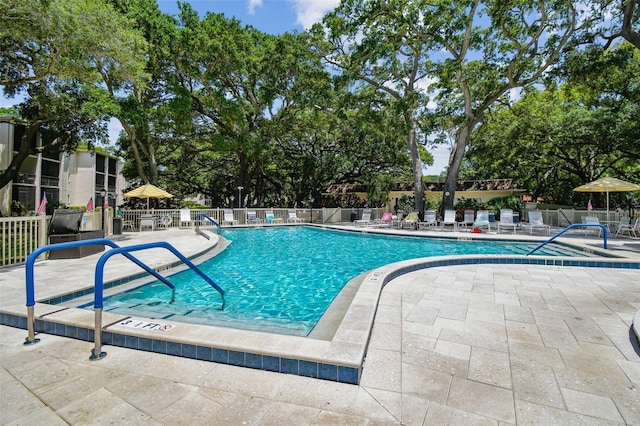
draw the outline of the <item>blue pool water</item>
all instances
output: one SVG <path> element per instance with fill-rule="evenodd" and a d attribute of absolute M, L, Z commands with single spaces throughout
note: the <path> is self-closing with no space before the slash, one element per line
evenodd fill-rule
<path fill-rule="evenodd" d="M 217 292 L 190 270 L 173 275 L 168 279 L 177 286 L 173 302 L 171 290 L 162 283 L 156 282 L 106 298 L 103 310 L 150 318 L 227 326 L 239 328 L 272 331 L 296 335 L 308 335 L 335 297 L 349 280 L 363 272 L 394 262 L 421 257 L 463 254 L 525 254 L 538 244 L 533 243 L 489 241 L 462 241 L 443 239 L 387 236 L 331 230 L 309 227 L 267 227 L 263 228 L 225 229 L 221 235 L 232 242 L 225 251 L 199 267 L 226 291 L 226 303 L 224 311 L 220 309 L 221 299 Z M 560 256 L 569 254 L 566 250 L 549 247 L 537 254 L 549 256 Z"/>

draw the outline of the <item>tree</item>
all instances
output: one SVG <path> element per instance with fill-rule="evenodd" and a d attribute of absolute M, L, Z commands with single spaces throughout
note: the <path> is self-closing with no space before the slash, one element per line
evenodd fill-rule
<path fill-rule="evenodd" d="M 635 181 L 640 173 L 640 152 L 637 147 L 640 142 L 640 51 L 627 44 L 606 52 L 595 46 L 583 51 L 573 51 L 557 70 L 557 83 L 550 80 L 545 90 L 529 89 L 518 102 L 497 108 L 488 115 L 485 124 L 473 134 L 474 143 L 468 154 L 468 177 L 489 176 L 496 178 L 514 178 L 536 198 L 542 197 L 557 203 L 572 204 L 580 194 L 573 193 L 573 188 L 608 174 Z"/>
<path fill-rule="evenodd" d="M 597 0 L 589 4 L 602 18 L 600 24 L 597 28 L 596 34 L 605 40 L 605 49 L 611 47 L 616 40 L 621 37 L 625 39 L 637 49 L 640 49 L 640 0 Z M 593 40 L 595 34 L 590 36 Z"/>
<path fill-rule="evenodd" d="M 128 29 L 128 21 L 101 0 L 53 0 L 45 2 L 37 0 L 5 0 L 0 5 L 0 77 L 5 95 L 12 96 L 26 93 L 26 100 L 18 107 L 20 115 L 15 122 L 26 126 L 20 150 L 0 177 L 0 187 L 4 187 L 14 179 L 22 163 L 30 153 L 30 140 L 36 133 L 45 131 L 52 135 L 43 142 L 47 144 L 58 144 L 62 149 L 73 150 L 82 138 L 91 143 L 106 139 L 106 121 L 114 106 L 104 92 L 99 69 L 109 69 L 122 83 L 140 78 L 145 42 L 138 34 Z"/>
<path fill-rule="evenodd" d="M 341 2 L 340 6 L 326 16 L 324 22 L 329 30 L 327 36 L 333 48 L 325 58 L 328 63 L 336 67 L 349 79 L 357 84 L 366 84 L 390 97 L 404 127 L 401 131 L 406 141 L 406 148 L 410 154 L 415 195 L 415 207 L 422 217 L 424 213 L 424 189 L 422 181 L 422 173 L 423 165 L 420 154 L 420 133 L 418 113 L 426 102 L 421 101 L 423 95 L 420 85 L 426 85 L 425 80 L 431 71 L 431 63 L 425 60 L 425 55 L 431 46 L 431 42 L 423 37 L 424 27 L 421 21 L 421 9 L 424 5 L 420 2 L 406 0 L 396 1 L 378 1 L 346 0 Z M 322 31 L 317 25 L 313 31 Z"/>

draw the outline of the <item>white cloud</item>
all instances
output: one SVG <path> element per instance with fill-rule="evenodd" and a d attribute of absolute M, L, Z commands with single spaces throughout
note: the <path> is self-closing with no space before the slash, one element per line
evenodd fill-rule
<path fill-rule="evenodd" d="M 314 24 L 321 21 L 324 15 L 328 12 L 336 8 L 339 4 L 341 0 L 289 0 L 295 7 L 297 18 L 297 23 L 301 25 L 305 30 L 310 28 Z"/>
<path fill-rule="evenodd" d="M 250 15 L 254 15 L 255 13 L 256 8 L 258 8 L 262 6 L 263 2 L 262 0 L 249 0 L 248 9 L 248 14 Z"/>

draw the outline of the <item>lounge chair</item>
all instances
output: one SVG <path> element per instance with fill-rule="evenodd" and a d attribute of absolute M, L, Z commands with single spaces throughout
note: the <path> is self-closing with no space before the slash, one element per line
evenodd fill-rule
<path fill-rule="evenodd" d="M 481 230 L 481 229 L 486 227 L 488 231 L 491 231 L 491 223 L 489 217 L 489 211 L 487 210 L 478 210 L 476 217 L 476 219 L 473 224 L 474 229 L 476 229 Z"/>
<path fill-rule="evenodd" d="M 464 211 L 464 217 L 462 221 L 458 223 L 458 228 L 463 227 L 466 229 L 469 226 L 473 226 L 475 219 L 475 211 L 473 210 L 468 209 Z"/>
<path fill-rule="evenodd" d="M 447 209 L 444 213 L 444 217 L 442 221 L 440 221 L 440 225 L 441 229 L 445 230 L 447 226 L 451 226 L 453 231 L 456 231 L 457 229 L 456 213 L 455 210 Z"/>
<path fill-rule="evenodd" d="M 179 224 L 178 222 L 179 227 L 182 227 L 184 223 L 187 223 L 189 227 L 193 226 L 194 222 L 191 218 L 191 213 L 190 209 L 186 208 L 188 209 L 180 209 L 180 213 Z"/>
<path fill-rule="evenodd" d="M 361 219 L 355 220 L 354 222 L 354 226 L 365 226 L 369 225 L 373 223 L 371 216 L 372 213 L 370 209 L 365 209 L 363 211 Z"/>
<path fill-rule="evenodd" d="M 401 227 L 403 228 L 408 227 L 406 228 L 418 229 L 420 223 L 419 218 L 417 212 L 411 212 L 403 219 L 401 223 Z"/>
<path fill-rule="evenodd" d="M 247 211 L 246 223 L 251 224 L 259 224 L 263 223 L 263 220 L 257 216 L 256 211 Z"/>
<path fill-rule="evenodd" d="M 152 231 L 155 231 L 156 221 L 153 215 L 151 214 L 141 214 L 140 219 L 140 224 L 139 228 L 141 232 L 144 228 L 151 228 Z"/>
<path fill-rule="evenodd" d="M 437 225 L 437 215 L 435 211 L 433 210 L 429 210 L 425 211 L 424 221 L 420 222 L 419 226 L 426 229 L 431 228 L 435 229 Z"/>
<path fill-rule="evenodd" d="M 528 214 L 529 223 L 523 223 L 522 226 L 523 230 L 529 230 L 530 236 L 534 229 L 539 229 L 546 230 L 548 235 L 550 235 L 550 225 L 544 223 L 542 213 L 541 211 L 530 211 Z"/>
<path fill-rule="evenodd" d="M 500 219 L 498 223 L 498 232 L 499 234 L 502 228 L 512 229 L 515 235 L 518 224 L 514 222 L 514 217 L 512 209 L 500 209 Z"/>
<path fill-rule="evenodd" d="M 630 237 L 638 238 L 638 234 L 640 233 L 640 218 L 636 219 L 634 225 L 630 225 L 630 218 L 621 218 L 619 225 L 618 223 L 618 228 L 616 232 L 616 238 L 620 234 L 628 233 Z"/>
<path fill-rule="evenodd" d="M 295 209 L 290 209 L 288 212 L 289 216 L 287 220 L 287 222 L 294 223 L 300 223 L 304 222 L 302 219 L 298 218 L 297 213 Z"/>
<path fill-rule="evenodd" d="M 593 216 L 584 216 L 581 218 L 582 224 L 591 225 L 600 225 L 599 219 L 597 217 Z M 602 228 L 598 226 L 599 227 L 591 226 L 587 226 L 589 227 L 584 227 L 584 233 L 587 234 L 597 234 L 598 238 L 602 233 Z"/>
<path fill-rule="evenodd" d="M 222 225 L 237 225 L 238 221 L 234 218 L 234 215 L 233 210 L 227 209 L 225 209 L 223 213 L 223 218 Z"/>
<path fill-rule="evenodd" d="M 268 223 L 279 223 L 283 222 L 282 218 L 275 217 L 275 215 L 273 211 L 271 210 L 267 210 L 265 214 L 265 222 Z"/>
<path fill-rule="evenodd" d="M 390 227 L 393 222 L 393 217 L 392 213 L 388 212 L 385 212 L 380 219 L 376 220 L 374 220 L 374 225 L 380 227 Z"/>

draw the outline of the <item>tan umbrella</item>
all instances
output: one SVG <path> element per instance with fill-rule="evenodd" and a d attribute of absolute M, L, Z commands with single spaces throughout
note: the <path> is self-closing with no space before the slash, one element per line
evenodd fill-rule
<path fill-rule="evenodd" d="M 607 220 L 609 217 L 609 192 L 617 192 L 640 191 L 640 185 L 618 179 L 611 177 L 604 177 L 580 186 L 573 190 L 577 192 L 606 192 L 607 212 Z"/>
<path fill-rule="evenodd" d="M 147 198 L 147 211 L 149 208 L 149 198 L 172 198 L 173 195 L 162 189 L 155 186 L 151 184 L 146 184 L 137 188 L 124 194 L 123 193 L 124 197 L 131 198 Z"/>

